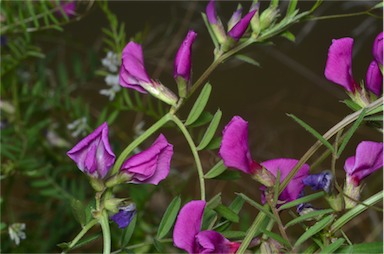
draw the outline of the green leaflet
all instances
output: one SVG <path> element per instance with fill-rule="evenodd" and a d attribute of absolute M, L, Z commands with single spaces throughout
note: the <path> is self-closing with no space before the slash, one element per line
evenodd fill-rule
<path fill-rule="evenodd" d="M 173 225 L 175 221 L 181 205 L 181 200 L 179 196 L 176 196 L 172 201 L 165 212 L 161 221 L 156 235 L 157 239 L 161 239 L 166 236 L 166 235 L 169 231 Z"/>
<path fill-rule="evenodd" d="M 302 235 L 299 238 L 294 245 L 294 247 L 296 247 L 298 246 L 314 235 L 316 234 L 329 225 L 334 219 L 334 215 L 329 215 L 306 230 L 306 232 Z"/>
<path fill-rule="evenodd" d="M 204 177 L 204 178 L 209 179 L 215 178 L 221 174 L 227 169 L 222 160 L 220 160 L 216 165 L 212 167 L 212 169 L 207 172 Z"/>
<path fill-rule="evenodd" d="M 203 88 L 200 94 L 192 108 L 189 114 L 185 123 L 186 127 L 187 126 L 195 122 L 199 117 L 203 111 L 208 101 L 212 88 L 212 87 L 208 82 Z"/>
<path fill-rule="evenodd" d="M 222 114 L 223 113 L 219 110 L 218 109 L 214 116 L 203 137 L 200 143 L 197 147 L 197 149 L 198 151 L 204 149 L 211 141 L 216 131 L 221 119 Z"/>

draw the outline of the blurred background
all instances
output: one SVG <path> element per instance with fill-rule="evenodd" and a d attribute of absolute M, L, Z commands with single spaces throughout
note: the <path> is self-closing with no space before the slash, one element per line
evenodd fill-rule
<path fill-rule="evenodd" d="M 50 173 L 33 175 L 31 170 L 19 171 L 20 167 L 6 154 L 2 153 L 2 221 L 8 223 L 18 221 L 26 223 L 26 239 L 17 246 L 9 241 L 6 229 L 2 229 L 2 250 L 9 252 L 56 252 L 60 250 L 55 244 L 72 239 L 81 228 L 73 220 L 68 199 L 61 192 L 40 194 L 47 187 L 36 182 L 38 178 L 66 178 L 68 188 L 64 191 L 80 200 L 92 200 L 91 191 L 81 173 L 72 162 L 61 153 L 75 144 L 85 135 L 97 127 L 97 120 L 103 111 L 108 104 L 113 104 L 108 97 L 100 94 L 100 90 L 108 88 L 102 76 L 97 75 L 102 66 L 101 60 L 106 56 L 105 46 L 101 29 L 109 26 L 109 21 L 96 3 L 78 1 L 76 9 L 79 20 L 66 24 L 63 31 L 45 30 L 33 34 L 33 40 L 47 56 L 32 67 L 28 61 L 18 66 L 18 85 L 25 85 L 27 91 L 33 91 L 32 75 L 44 73 L 45 83 L 50 93 L 31 94 L 31 99 L 23 102 L 20 110 L 22 119 L 32 105 L 43 104 L 43 111 L 33 113 L 30 119 L 47 120 L 46 125 L 35 134 L 48 140 L 41 152 L 44 156 L 44 164 L 54 165 L 64 165 L 55 176 Z M 295 43 L 281 37 L 274 38 L 271 45 L 253 45 L 245 49 L 242 53 L 253 58 L 260 66 L 254 66 L 233 58 L 218 67 L 208 79 L 214 88 L 206 110 L 213 114 L 219 107 L 224 114 L 217 135 L 234 115 L 239 115 L 249 122 L 249 140 L 253 158 L 260 161 L 281 157 L 300 158 L 317 140 L 285 114 L 291 113 L 308 123 L 320 133 L 324 133 L 352 111 L 342 102 L 347 96 L 341 87 L 326 80 L 323 74 L 328 50 L 333 38 L 354 37 L 353 60 L 353 75 L 358 82 L 364 79 L 367 68 L 372 59 L 372 48 L 374 37 L 383 30 L 382 19 L 366 15 L 350 17 L 310 20 L 296 24 L 290 30 L 296 37 Z M 213 45 L 199 13 L 205 12 L 206 1 L 110 1 L 107 6 L 125 25 L 126 39 L 136 38 L 142 41 L 146 68 L 151 78 L 158 79 L 176 93 L 177 89 L 173 77 L 173 60 L 179 46 L 189 29 L 195 30 L 198 35 L 193 47 L 192 80 L 196 81 L 213 60 Z M 167 128 L 163 132 L 174 146 L 175 153 L 170 176 L 156 188 L 152 186 L 129 186 L 121 191 L 121 195 L 129 195 L 137 204 L 141 222 L 132 239 L 132 244 L 141 237 L 150 236 L 172 198 L 181 191 L 182 202 L 199 197 L 199 190 L 193 158 L 184 139 L 172 129 Z M 156 116 L 133 110 L 119 113 L 114 120 L 110 139 L 116 155 L 138 134 L 156 120 Z M 208 199 L 221 192 L 223 203 L 228 204 L 236 197 L 235 193 L 242 192 L 258 201 L 260 197 L 259 185 L 245 174 L 228 175 L 234 180 L 207 180 L 207 195 Z M 374 241 L 382 238 L 382 213 L 370 209 L 344 228 L 348 236 L 355 243 Z M 314 17 L 361 12 L 373 6 L 379 1 L 325 1 L 315 12 Z M 358 143 L 363 140 L 382 141 L 382 134 L 374 129 L 364 125 L 358 130 L 337 162 L 338 183 L 342 185 L 345 174 L 343 167 L 345 158 L 353 155 Z M 65 140 L 66 144 L 60 147 L 51 148 L 47 134 L 52 130 L 64 137 L 72 132 L 65 126 L 85 116 L 88 120 L 83 133 Z M 382 170 L 366 178 L 362 200 L 382 189 Z M 228 20 L 239 2 L 221 0 L 217 5 L 219 14 L 224 23 Z M 258 212 L 245 204 L 241 214 L 241 223 L 235 227 L 246 229 Z M 203 166 L 207 172 L 217 161 L 217 150 L 202 152 Z M 1 101 L 11 101 L 12 89 L 11 78 L 3 77 L 2 82 Z M 92 245 L 85 245 L 80 252 L 101 250 L 101 238 Z M 314 2 L 305 0 L 298 5 L 300 11 L 309 10 Z M 186 117 L 194 100 L 192 98 L 180 112 L 181 118 Z M 9 126 L 2 130 L 2 141 L 7 142 L 7 136 L 14 135 Z M 326 160 L 313 173 L 330 168 L 330 160 Z M 61 108 L 66 102 L 78 105 L 69 112 L 70 106 Z M 60 93 L 65 93 L 66 99 L 53 102 Z M 261 0 L 260 7 L 263 11 L 270 4 Z M 245 11 L 252 2 L 241 1 Z M 144 94 L 142 103 L 144 108 L 149 99 Z M 283 1 L 280 6 L 282 13 L 288 3 Z M 144 149 L 156 137 L 143 144 Z M 23 149 L 26 154 L 33 148 Z M 151 247 L 140 251 L 153 251 Z M 2 121 L 7 117 L 2 111 Z M 318 207 L 328 206 L 319 202 Z M 202 134 L 196 129 L 196 137 Z M 44 197 L 52 198 L 48 203 Z M 315 162 L 316 155 L 309 162 Z M 63 198 L 57 199 L 58 193 Z"/>

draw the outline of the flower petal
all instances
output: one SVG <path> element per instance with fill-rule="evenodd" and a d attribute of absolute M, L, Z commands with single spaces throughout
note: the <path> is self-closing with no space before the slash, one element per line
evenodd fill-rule
<path fill-rule="evenodd" d="M 136 207 L 133 203 L 125 207 L 122 207 L 120 208 L 118 213 L 114 214 L 111 218 L 118 226 L 120 229 L 124 229 L 125 228 L 129 225 L 133 218 L 136 213 Z"/>
<path fill-rule="evenodd" d="M 332 173 L 329 171 L 325 171 L 317 174 L 313 174 L 309 175 L 303 179 L 303 181 L 304 185 L 309 186 L 314 190 L 323 190 L 328 193 L 330 193 L 332 185 L 333 177 Z"/>
<path fill-rule="evenodd" d="M 332 44 L 329 49 L 328 54 L 328 58 L 326 64 L 325 73 L 325 77 L 329 80 L 339 85 L 343 86 L 346 90 L 350 92 L 354 92 L 357 85 L 356 85 L 352 75 L 352 57 L 353 39 L 346 37 L 347 38 L 336 39 L 332 40 Z"/>
<path fill-rule="evenodd" d="M 183 78 L 188 81 L 190 80 L 191 70 L 191 55 L 192 45 L 197 35 L 194 31 L 190 30 L 181 45 L 176 55 L 174 67 L 174 76 L 175 80 L 178 76 L 184 77 Z"/>
<path fill-rule="evenodd" d="M 236 243 L 232 243 L 222 235 L 219 233 L 215 231 L 211 230 L 208 230 L 200 232 L 196 235 L 196 246 L 195 253 L 235 253 L 237 250 L 240 244 Z"/>
<path fill-rule="evenodd" d="M 373 52 L 374 59 L 376 60 L 378 64 L 383 65 L 383 32 L 379 33 L 375 39 L 372 50 Z"/>
<path fill-rule="evenodd" d="M 309 165 L 304 164 L 282 192 L 279 197 L 279 200 L 284 201 L 288 201 L 286 202 L 292 201 L 298 198 L 304 187 L 302 180 L 308 175 L 309 171 Z M 287 158 L 277 158 L 279 159 L 274 159 L 259 163 L 263 166 L 268 170 L 276 177 L 279 169 L 280 171 L 280 182 L 282 182 L 290 172 L 294 168 L 298 162 L 298 160 Z"/>
<path fill-rule="evenodd" d="M 68 150 L 67 154 L 70 158 L 75 161 L 79 169 L 83 172 L 93 177 L 104 178 L 113 164 L 115 160 L 115 156 L 110 146 L 108 138 L 108 127 L 106 122 L 100 126 L 93 132 L 83 139 L 69 151 Z"/>
<path fill-rule="evenodd" d="M 188 203 L 181 209 L 179 213 L 174 227 L 173 236 L 174 244 L 175 246 L 188 252 L 189 253 L 194 253 L 195 249 L 195 239 L 196 235 L 200 232 L 204 210 L 206 203 L 207 202 L 199 200 L 195 200 Z"/>
<path fill-rule="evenodd" d="M 352 156 L 347 159 L 344 166 L 344 170 L 352 177 L 355 182 L 359 185 L 360 181 L 377 170 L 383 167 L 383 142 L 362 141 L 357 147 L 355 156 Z"/>
<path fill-rule="evenodd" d="M 214 0 L 210 0 L 206 8 L 206 13 L 208 20 L 210 24 L 217 24 L 218 21 L 217 18 L 216 10 L 215 6 L 215 2 Z"/>
<path fill-rule="evenodd" d="M 379 96 L 382 94 L 383 84 L 383 76 L 376 61 L 372 61 L 367 71 L 366 78 L 366 88 L 377 96 Z"/>
<path fill-rule="evenodd" d="M 249 25 L 251 20 L 255 14 L 257 10 L 253 10 L 243 17 L 228 33 L 228 35 L 237 41 L 241 38 L 247 29 Z"/>
<path fill-rule="evenodd" d="M 142 49 L 141 45 L 134 42 L 129 42 L 123 50 L 122 55 L 122 63 L 120 73 L 120 82 L 121 86 L 135 89 L 142 92 L 146 90 L 139 88 L 141 83 L 146 83 L 151 84 L 152 82 L 145 69 L 144 64 L 144 58 Z"/>
<path fill-rule="evenodd" d="M 239 116 L 234 116 L 224 129 L 223 132 L 223 137 L 220 148 L 219 153 L 220 157 L 224 160 L 224 165 L 228 167 L 232 167 L 240 170 L 251 175 L 252 171 L 251 166 L 252 160 L 248 144 L 248 123 Z"/>
<path fill-rule="evenodd" d="M 232 29 L 240 20 L 242 15 L 242 11 L 243 9 L 241 5 L 242 4 L 238 4 L 238 6 L 236 10 L 232 15 L 230 19 L 227 24 L 228 26 L 228 31 Z"/>
<path fill-rule="evenodd" d="M 124 162 L 120 170 L 125 173 L 132 174 L 132 183 L 145 183 L 157 185 L 160 181 L 164 179 L 168 176 L 170 169 L 170 164 L 173 153 L 173 146 L 167 142 L 166 138 L 161 134 L 155 141 L 148 149 L 137 154 L 131 157 Z"/>

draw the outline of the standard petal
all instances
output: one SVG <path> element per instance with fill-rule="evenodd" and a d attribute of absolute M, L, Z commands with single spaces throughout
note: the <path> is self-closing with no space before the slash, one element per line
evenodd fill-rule
<path fill-rule="evenodd" d="M 207 202 L 199 200 L 195 200 L 188 203 L 181 209 L 179 213 L 174 227 L 173 236 L 174 245 L 177 247 L 186 251 L 189 253 L 195 253 L 195 239 L 196 235 L 200 232 L 204 210 L 206 203 Z"/>
<path fill-rule="evenodd" d="M 194 31 L 190 30 L 181 45 L 176 55 L 174 67 L 174 76 L 175 80 L 178 76 L 184 77 L 183 78 L 188 81 L 190 80 L 191 70 L 191 55 L 192 45 L 197 35 Z"/>
<path fill-rule="evenodd" d="M 209 23 L 213 24 L 217 24 L 217 16 L 215 6 L 215 2 L 214 0 L 210 0 L 206 8 L 206 13 Z"/>
<path fill-rule="evenodd" d="M 382 94 L 383 84 L 383 76 L 376 61 L 372 61 L 367 71 L 366 78 L 366 88 L 377 96 L 379 96 Z"/>
<path fill-rule="evenodd" d="M 357 86 L 353 78 L 352 73 L 352 58 L 353 38 L 347 38 L 336 39 L 332 40 L 332 44 L 329 49 L 328 54 L 325 71 L 325 77 L 329 80 L 339 85 L 343 86 L 346 90 L 350 92 L 354 92 Z"/>
<path fill-rule="evenodd" d="M 374 59 L 376 60 L 378 64 L 383 65 L 383 32 L 379 33 L 375 39 L 372 50 L 373 52 Z"/>
<path fill-rule="evenodd" d="M 144 183 L 153 184 L 157 185 L 160 181 L 166 178 L 169 173 L 170 169 L 170 163 L 173 153 L 173 146 L 167 142 L 164 136 L 160 134 L 156 141 L 148 149 L 137 154 L 131 157 L 124 162 L 120 170 L 125 173 L 132 174 L 132 183 Z"/>
<path fill-rule="evenodd" d="M 236 10 L 232 15 L 230 19 L 227 24 L 228 28 L 228 31 L 232 29 L 240 20 L 242 15 L 242 11 L 243 9 L 241 5 L 242 4 L 238 4 L 238 6 Z"/>
<path fill-rule="evenodd" d="M 279 200 L 288 202 L 297 199 L 304 188 L 303 179 L 308 176 L 309 170 L 309 165 L 304 164 L 282 192 L 279 197 Z M 268 170 L 275 176 L 277 176 L 277 172 L 280 171 L 280 182 L 282 182 L 291 171 L 297 164 L 298 160 L 294 159 L 286 158 L 277 158 L 279 159 L 274 159 L 259 163 L 263 166 Z"/>
<path fill-rule="evenodd" d="M 133 42 L 129 42 L 123 50 L 122 55 L 122 61 L 125 68 L 134 78 L 140 81 L 146 82 L 150 84 L 151 80 L 146 71 L 144 65 L 144 58 L 142 48 L 140 44 Z"/>
<path fill-rule="evenodd" d="M 120 66 L 119 79 L 119 84 L 123 87 L 130 88 L 142 93 L 147 93 L 147 91 L 142 87 L 140 85 L 138 80 L 134 79 L 124 67 L 123 63 L 121 67 Z"/>
<path fill-rule="evenodd" d="M 253 16 L 254 16 L 257 10 L 253 10 L 243 17 L 228 33 L 228 35 L 234 39 L 236 41 L 238 41 L 243 35 L 247 29 Z"/>
<path fill-rule="evenodd" d="M 349 157 L 346 161 L 344 167 L 345 171 L 353 178 L 357 185 L 359 185 L 361 180 L 368 176 L 377 170 L 383 167 L 383 143 L 381 142 L 366 141 L 362 141 L 357 147 L 355 156 Z"/>
<path fill-rule="evenodd" d="M 104 178 L 113 164 L 115 160 L 115 156 L 110 146 L 108 138 L 108 128 L 107 123 L 104 123 L 100 126 L 93 132 L 83 139 L 74 147 L 66 153 L 70 158 L 75 161 L 79 169 L 90 176 L 100 178 Z"/>
<path fill-rule="evenodd" d="M 252 160 L 248 144 L 248 123 L 239 116 L 234 116 L 224 129 L 223 132 L 223 137 L 220 148 L 219 153 L 220 157 L 224 160 L 224 165 L 228 167 L 232 167 L 240 170 L 251 175 L 252 171 L 251 166 Z"/>

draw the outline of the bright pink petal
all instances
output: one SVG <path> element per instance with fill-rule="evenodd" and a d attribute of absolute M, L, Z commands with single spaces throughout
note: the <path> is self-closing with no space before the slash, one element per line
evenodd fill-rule
<path fill-rule="evenodd" d="M 215 5 L 215 1 L 214 0 L 210 0 L 206 8 L 206 13 L 208 20 L 210 24 L 215 24 L 219 21 L 217 21 L 217 17 Z"/>
<path fill-rule="evenodd" d="M 188 203 L 181 209 L 179 213 L 174 227 L 173 236 L 174 245 L 177 247 L 186 251 L 189 253 L 195 253 L 195 239 L 196 235 L 200 232 L 204 210 L 206 203 L 205 201 L 195 200 Z"/>
<path fill-rule="evenodd" d="M 170 164 L 173 153 L 173 146 L 167 142 L 164 136 L 161 134 L 152 145 L 148 149 L 137 154 L 127 159 L 123 164 L 120 170 L 125 173 L 132 174 L 132 183 L 145 183 L 157 185 L 157 184 L 168 176 L 170 169 Z"/>
<path fill-rule="evenodd" d="M 383 143 L 381 142 L 366 141 L 362 141 L 357 147 L 355 156 L 349 157 L 346 161 L 344 166 L 344 170 L 352 177 L 357 184 L 366 177 L 379 169 L 383 167 Z"/>
<path fill-rule="evenodd" d="M 346 90 L 350 92 L 354 92 L 356 88 L 356 85 L 352 75 L 352 54 L 353 42 L 354 42 L 352 38 L 341 38 L 332 40 L 332 44 L 329 49 L 328 54 L 328 58 L 326 64 L 325 73 L 325 77 L 329 80 L 339 85 L 343 86 Z"/>
<path fill-rule="evenodd" d="M 372 50 L 373 52 L 374 59 L 376 60 L 378 64 L 383 65 L 383 32 L 379 33 L 375 39 Z"/>
<path fill-rule="evenodd" d="M 379 96 L 382 94 L 383 84 L 383 76 L 376 61 L 372 61 L 367 71 L 366 78 L 366 85 L 365 83 L 366 88 L 377 96 Z"/>
<path fill-rule="evenodd" d="M 191 55 L 192 45 L 197 35 L 194 31 L 190 30 L 181 45 L 176 55 L 174 67 L 174 76 L 175 80 L 179 75 L 183 78 L 188 81 L 190 80 L 191 70 Z"/>
<path fill-rule="evenodd" d="M 236 41 L 238 41 L 243 35 L 247 29 L 251 20 L 255 14 L 257 10 L 255 10 L 250 12 L 241 19 L 228 33 L 228 35 L 234 39 Z"/>
<path fill-rule="evenodd" d="M 82 140 L 67 153 L 70 158 L 75 161 L 79 169 L 83 172 L 93 177 L 104 178 L 113 164 L 115 160 L 115 156 L 110 146 L 108 138 L 108 128 L 107 123 L 103 123 L 103 124 L 90 134 Z"/>
<path fill-rule="evenodd" d="M 279 197 L 279 200 L 288 202 L 297 199 L 304 188 L 303 179 L 308 176 L 309 172 L 309 165 L 304 164 L 282 192 Z M 275 176 L 277 176 L 277 172 L 280 171 L 280 182 L 282 182 L 296 165 L 298 160 L 287 158 L 277 158 L 279 159 L 274 159 L 259 163 L 263 166 Z"/>
<path fill-rule="evenodd" d="M 239 116 L 235 116 L 227 125 L 223 131 L 223 137 L 219 152 L 220 157 L 223 159 L 225 166 L 235 168 L 240 170 L 251 175 L 252 171 L 251 166 L 252 160 L 248 144 L 248 123 Z"/>

